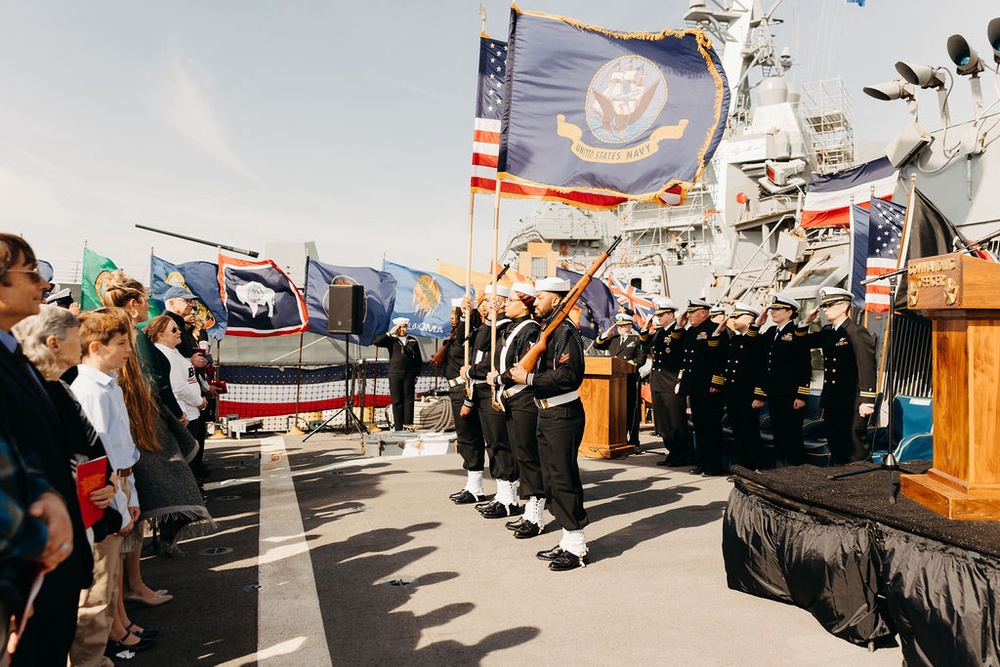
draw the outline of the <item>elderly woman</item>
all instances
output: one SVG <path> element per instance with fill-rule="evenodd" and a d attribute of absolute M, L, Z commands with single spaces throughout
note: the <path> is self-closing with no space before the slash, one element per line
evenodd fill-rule
<path fill-rule="evenodd" d="M 116 491 L 116 480 L 110 465 L 106 464 L 107 485 L 90 493 L 89 500 L 96 507 L 104 510 L 104 516 L 87 530 L 94 542 L 93 581 L 89 588 L 81 591 L 77 615 L 77 629 L 70 652 L 70 662 L 75 665 L 100 665 L 109 637 L 114 609 L 120 558 L 119 551 L 123 536 L 133 528 L 123 493 Z M 13 328 L 13 333 L 21 342 L 24 353 L 43 375 L 60 417 L 77 435 L 67 443 L 85 443 L 84 449 L 66 451 L 67 459 L 74 465 L 106 455 L 100 439 L 62 378 L 72 376 L 81 358 L 81 344 L 78 319 L 71 311 L 57 306 L 43 305 L 38 315 L 24 319 Z M 124 642 L 132 648 L 141 641 L 138 637 L 125 637 Z M 61 583 L 53 577 L 53 586 Z"/>
<path fill-rule="evenodd" d="M 182 338 L 182 332 L 174 320 L 169 315 L 160 315 L 149 322 L 143 332 L 165 356 L 170 363 L 170 385 L 176 399 L 188 421 L 188 431 L 197 439 L 198 421 L 201 411 L 208 406 L 208 401 L 202 395 L 193 364 L 177 350 Z"/>

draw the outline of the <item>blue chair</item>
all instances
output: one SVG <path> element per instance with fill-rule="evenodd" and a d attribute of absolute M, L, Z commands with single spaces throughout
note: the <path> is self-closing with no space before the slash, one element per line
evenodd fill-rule
<path fill-rule="evenodd" d="M 932 398 L 898 395 L 893 399 L 892 434 L 893 455 L 899 463 L 916 460 L 931 460 L 933 456 L 933 439 L 932 435 L 933 415 Z M 885 451 L 873 452 L 873 462 L 880 462 L 884 459 Z"/>

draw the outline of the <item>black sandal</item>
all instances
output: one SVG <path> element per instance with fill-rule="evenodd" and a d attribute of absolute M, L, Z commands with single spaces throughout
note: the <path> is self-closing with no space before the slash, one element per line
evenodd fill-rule
<path fill-rule="evenodd" d="M 159 634 L 157 629 L 147 628 L 140 630 L 130 630 L 135 626 L 135 622 L 130 622 L 125 631 L 141 639 L 155 639 Z"/>

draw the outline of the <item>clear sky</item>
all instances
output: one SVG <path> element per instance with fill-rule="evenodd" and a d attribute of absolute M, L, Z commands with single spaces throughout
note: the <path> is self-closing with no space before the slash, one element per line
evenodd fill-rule
<path fill-rule="evenodd" d="M 380 1 L 256 0 L 142 2 L 100 0 L 5 1 L 0 3 L 0 230 L 23 234 L 41 256 L 57 264 L 57 278 L 80 259 L 84 243 L 145 280 L 149 250 L 172 262 L 214 258 L 214 249 L 134 229 L 135 222 L 262 252 L 266 241 L 316 241 L 322 262 L 380 267 L 382 259 L 430 270 L 438 259 L 465 265 L 471 142 L 480 24 L 477 0 Z M 864 8 L 838 0 L 785 0 L 774 14 L 786 21 L 775 29 L 778 47 L 788 46 L 797 61 L 789 76 L 798 83 L 841 75 L 852 97 L 857 139 L 889 141 L 905 121 L 905 105 L 873 101 L 861 93 L 861 86 L 895 78 L 894 61 L 901 59 L 944 66 L 946 37 L 961 31 L 991 64 L 985 26 L 1000 10 L 994 0 L 869 0 Z M 681 27 L 688 0 L 524 0 L 520 8 L 559 14 L 607 28 L 650 31 Z M 491 244 L 492 196 L 477 196 L 475 269 L 487 267 Z M 490 36 L 506 37 L 510 4 L 502 0 L 486 0 Z M 501 246 L 518 219 L 536 205 L 506 201 L 501 205 Z M 921 120 L 929 130 L 938 126 L 933 93 L 922 92 Z M 969 85 L 959 79 L 952 97 L 953 118 L 968 108 Z M 983 86 L 988 102 L 996 99 L 992 73 Z"/>

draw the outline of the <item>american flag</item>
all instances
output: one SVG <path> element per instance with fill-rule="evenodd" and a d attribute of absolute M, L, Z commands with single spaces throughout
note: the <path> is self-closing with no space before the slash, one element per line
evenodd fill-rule
<path fill-rule="evenodd" d="M 471 185 L 472 192 L 494 194 L 496 187 L 496 179 L 501 131 L 506 68 L 507 44 L 481 35 L 478 89 L 474 130 Z M 506 180 L 501 183 L 501 195 L 508 197 L 560 201 L 584 208 L 604 209 L 616 207 L 627 199 L 588 192 L 559 192 L 551 189 L 521 184 Z"/>
<path fill-rule="evenodd" d="M 868 249 L 866 267 L 866 275 L 868 279 L 894 271 L 898 268 L 902 234 L 906 211 L 905 206 L 873 197 L 871 203 L 868 236 Z M 892 303 L 891 286 L 888 279 L 866 284 L 865 299 L 865 309 L 874 312 L 889 312 Z"/>
<path fill-rule="evenodd" d="M 631 285 L 627 286 L 612 276 L 608 276 L 607 282 L 609 289 L 624 311 L 632 315 L 637 326 L 642 327 L 653 313 L 655 308 L 652 294 L 642 291 Z"/>

